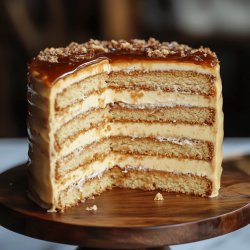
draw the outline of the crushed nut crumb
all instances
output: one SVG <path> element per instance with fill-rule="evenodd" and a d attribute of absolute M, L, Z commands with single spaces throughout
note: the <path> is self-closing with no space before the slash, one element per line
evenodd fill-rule
<path fill-rule="evenodd" d="M 97 211 L 98 207 L 96 205 L 92 205 L 94 206 L 86 207 L 87 212 L 88 211 Z"/>
<path fill-rule="evenodd" d="M 55 48 L 48 48 L 40 52 L 37 58 L 41 61 L 45 61 L 51 63 L 57 63 L 66 58 L 70 61 L 73 62 L 86 59 L 91 59 L 96 57 L 100 55 L 105 55 L 105 53 L 113 53 L 113 52 L 142 54 L 148 57 L 155 58 L 165 58 L 170 55 L 177 55 L 182 58 L 189 57 L 191 56 L 196 61 L 204 60 L 209 55 L 214 59 L 214 63 L 218 62 L 216 55 L 209 48 L 205 48 L 201 47 L 198 49 L 193 49 L 186 45 L 175 42 L 160 42 L 153 38 L 147 39 L 149 40 L 132 39 L 128 41 L 124 40 L 116 40 L 104 41 L 96 40 L 92 39 L 85 43 L 79 44 L 74 42 L 70 43 L 67 47 Z"/>
<path fill-rule="evenodd" d="M 164 199 L 163 195 L 162 194 L 158 192 L 155 196 L 154 199 L 156 201 L 163 201 Z"/>

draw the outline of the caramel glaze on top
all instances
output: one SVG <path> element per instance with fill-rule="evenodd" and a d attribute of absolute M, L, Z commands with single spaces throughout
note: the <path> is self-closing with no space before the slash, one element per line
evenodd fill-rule
<path fill-rule="evenodd" d="M 134 60 L 161 60 L 172 62 L 183 62 L 192 63 L 212 68 L 218 64 L 218 60 L 215 53 L 208 48 L 193 49 L 188 46 L 174 42 L 169 43 L 165 42 L 162 43 L 151 37 L 148 41 L 136 39 L 133 39 L 129 41 L 123 40 L 100 41 L 91 39 L 90 41 L 82 44 L 72 43 L 63 48 L 48 48 L 38 54 L 29 65 L 29 72 L 35 77 L 40 79 L 49 86 L 52 86 L 59 79 L 70 73 L 71 73 L 80 68 L 86 67 L 106 59 L 112 62 L 119 60 L 133 61 Z"/>

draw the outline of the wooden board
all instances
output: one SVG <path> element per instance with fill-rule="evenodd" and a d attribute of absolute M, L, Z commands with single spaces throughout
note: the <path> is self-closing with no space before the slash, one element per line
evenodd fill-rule
<path fill-rule="evenodd" d="M 250 168 L 249 160 L 245 158 L 225 163 L 222 180 L 222 186 L 219 197 L 213 198 L 204 198 L 163 193 L 165 201 L 154 201 L 155 191 L 150 191 L 115 189 L 106 192 L 93 200 L 67 210 L 63 213 L 47 213 L 27 198 L 26 191 L 27 187 L 26 166 L 18 166 L 0 175 L 0 224 L 9 229 L 25 235 L 44 240 L 88 247 L 103 248 L 138 248 L 163 246 L 197 241 L 221 235 L 238 229 L 250 223 L 250 176 L 239 168 Z M 86 207 L 95 205 L 99 208 L 96 212 L 86 211 Z"/>

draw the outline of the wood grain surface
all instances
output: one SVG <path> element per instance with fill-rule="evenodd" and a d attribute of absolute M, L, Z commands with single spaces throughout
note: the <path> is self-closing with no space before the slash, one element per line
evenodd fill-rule
<path fill-rule="evenodd" d="M 240 158 L 225 163 L 222 179 L 222 186 L 219 197 L 213 198 L 203 198 L 191 196 L 170 194 L 162 192 L 165 201 L 154 201 L 155 191 L 150 191 L 115 189 L 105 192 L 93 200 L 89 200 L 85 203 L 67 210 L 63 213 L 47 213 L 27 198 L 27 186 L 26 165 L 18 166 L 0 175 L 0 224 L 5 227 L 16 232 L 39 239 L 87 247 L 100 248 L 123 249 L 155 247 L 192 242 L 222 235 L 240 228 L 250 223 L 250 175 L 246 173 L 250 168 L 249 158 Z M 97 212 L 87 211 L 86 208 L 95 204 L 98 208 Z"/>

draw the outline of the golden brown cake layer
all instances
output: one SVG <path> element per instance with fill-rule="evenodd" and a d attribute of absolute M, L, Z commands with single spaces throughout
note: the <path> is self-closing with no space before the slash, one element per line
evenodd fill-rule
<path fill-rule="evenodd" d="M 150 190 L 154 190 L 156 189 L 169 192 L 191 194 L 201 196 L 209 196 L 211 193 L 212 185 L 211 181 L 204 177 L 197 176 L 190 174 L 185 175 L 151 170 L 143 171 L 135 169 L 129 169 L 125 171 L 117 166 L 106 171 L 101 175 L 85 182 L 74 183 L 69 187 L 59 193 L 57 202 L 59 210 L 64 210 L 65 208 L 73 206 L 78 203 L 82 202 L 88 198 L 92 197 L 94 195 L 98 195 L 108 189 L 115 187 Z"/>
<path fill-rule="evenodd" d="M 171 70 L 167 71 L 153 71 L 147 72 L 133 71 L 128 73 L 126 72 L 111 72 L 107 80 L 108 87 L 122 89 L 133 89 L 154 90 L 170 92 L 176 92 L 190 94 L 197 94 L 207 96 L 214 96 L 215 92 L 215 88 L 214 84 L 215 78 L 213 75 L 199 73 L 192 71 L 186 71 Z"/>
<path fill-rule="evenodd" d="M 55 110 L 57 111 L 73 104 L 81 100 L 94 93 L 101 93 L 103 89 L 107 88 L 106 80 L 108 79 L 108 75 L 104 73 L 101 73 L 101 74 L 90 76 L 80 81 L 73 84 L 67 88 L 63 89 L 64 90 L 56 95 L 55 104 Z"/>
<path fill-rule="evenodd" d="M 120 153 L 126 155 L 145 155 L 171 158 L 186 159 L 194 159 L 198 160 L 211 161 L 213 154 L 213 147 L 212 143 L 207 141 L 191 140 L 184 138 L 167 138 L 159 137 L 155 138 L 149 137 L 141 137 L 115 136 L 104 138 L 101 141 L 95 142 L 82 148 L 76 150 L 70 154 L 57 161 L 56 166 L 56 179 L 58 179 L 62 176 L 80 167 L 82 168 L 86 165 L 98 160 L 102 160 L 111 153 Z"/>
<path fill-rule="evenodd" d="M 152 122 L 181 123 L 191 124 L 208 125 L 213 125 L 215 118 L 215 109 L 207 107 L 185 106 L 175 106 L 171 107 L 162 105 L 156 106 L 158 105 L 131 105 L 123 103 L 119 103 L 110 104 L 111 121 L 133 121 Z"/>
<path fill-rule="evenodd" d="M 214 109 L 210 108 L 202 107 L 187 107 L 183 106 L 167 107 L 162 107 L 151 105 L 145 105 L 141 106 L 135 105 L 130 105 L 122 103 L 117 103 L 108 105 L 103 109 L 94 109 L 77 116 L 65 124 L 56 132 L 55 137 L 56 148 L 60 150 L 63 144 L 67 141 L 71 141 L 78 137 L 80 134 L 84 133 L 90 129 L 97 127 L 106 123 L 113 122 L 127 122 L 160 123 L 172 123 L 177 124 L 181 123 L 185 124 L 212 125 L 214 121 L 215 117 L 215 113 Z"/>
<path fill-rule="evenodd" d="M 57 121 L 54 126 L 55 130 L 59 128 L 74 117 L 82 113 L 87 112 L 91 109 L 103 108 L 110 104 L 118 102 L 123 102 L 132 105 L 138 105 L 140 110 L 145 105 L 151 105 L 157 107 L 174 107 L 178 106 L 195 107 L 199 107 L 214 108 L 214 97 L 206 97 L 199 95 L 189 95 L 180 93 L 168 92 L 164 92 L 145 90 L 133 90 L 127 89 L 123 90 L 111 89 L 110 88 L 99 94 L 93 94 L 87 97 L 83 100 L 75 103 L 64 109 L 58 112 L 55 112 L 55 118 Z"/>
<path fill-rule="evenodd" d="M 169 71 L 156 71 L 146 72 L 134 71 L 128 74 L 125 72 L 112 72 L 108 75 L 104 73 L 88 77 L 85 79 L 75 83 L 64 89 L 56 95 L 55 106 L 55 111 L 61 111 L 65 108 L 75 103 L 85 99 L 92 94 L 96 93 L 99 94 L 109 88 L 117 91 L 121 91 L 125 89 L 140 90 L 152 90 L 168 92 L 173 92 L 187 94 L 193 94 L 205 96 L 214 96 L 215 92 L 215 88 L 214 83 L 215 79 L 214 75 L 198 73 L 191 71 L 183 71 L 171 70 Z"/>

